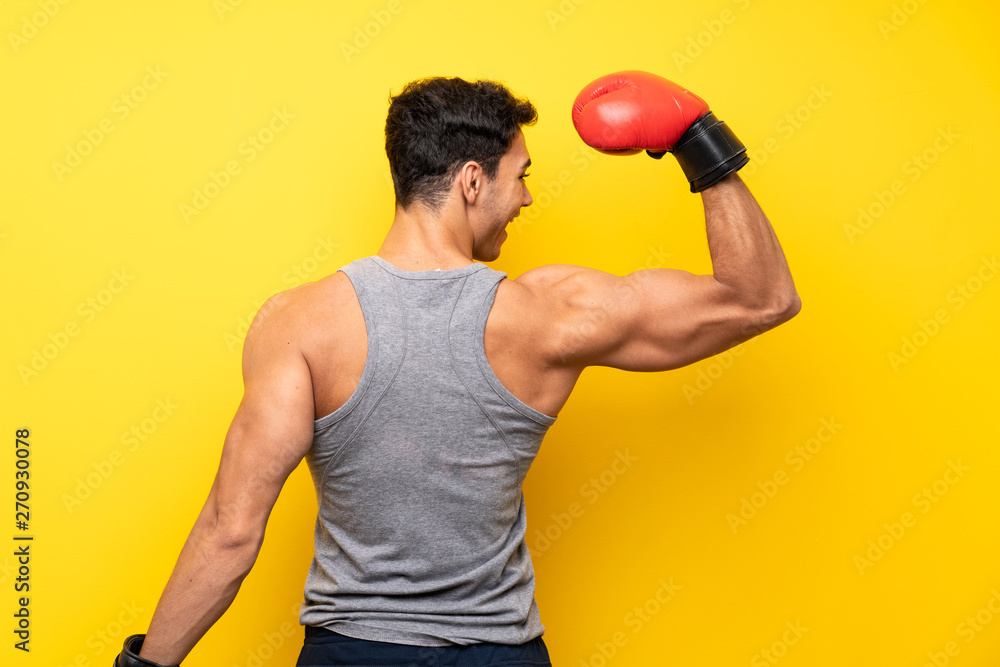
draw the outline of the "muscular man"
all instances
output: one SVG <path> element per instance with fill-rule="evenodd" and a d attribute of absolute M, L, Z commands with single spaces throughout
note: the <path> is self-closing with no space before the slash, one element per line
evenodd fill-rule
<path fill-rule="evenodd" d="M 713 275 L 657 267 L 619 276 L 576 265 L 544 265 L 512 279 L 482 263 L 498 259 L 509 223 L 532 201 L 525 179 L 531 162 L 522 127 L 536 122 L 535 107 L 495 82 L 437 78 L 413 82 L 392 99 L 386 124 L 386 148 L 396 193 L 395 219 L 377 254 L 353 261 L 320 280 L 274 295 L 260 310 L 246 335 L 243 358 L 245 393 L 227 435 L 216 479 L 154 613 L 147 635 L 129 637 L 116 666 L 178 665 L 231 603 L 259 552 L 270 511 L 288 474 L 305 458 L 313 476 L 319 502 L 314 551 L 300 617 L 307 631 L 298 665 L 548 665 L 525 534 L 526 518 L 521 485 L 543 438 L 588 365 L 649 372 L 678 368 L 730 348 L 793 317 L 801 307 L 785 258 L 770 223 L 736 172 L 746 161 L 744 148 L 698 97 L 660 77 L 632 71 L 599 79 L 581 93 L 573 112 L 580 136 L 606 153 L 674 152 L 704 204 Z"/>

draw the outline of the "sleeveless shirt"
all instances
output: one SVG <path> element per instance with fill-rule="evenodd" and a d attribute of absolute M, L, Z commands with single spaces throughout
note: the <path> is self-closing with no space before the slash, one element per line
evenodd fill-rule
<path fill-rule="evenodd" d="M 375 254 L 342 266 L 357 294 L 367 330 L 368 353 L 360 382 L 345 404 L 314 422 L 314 442 L 306 458 L 316 489 L 318 508 L 315 530 L 315 552 L 306 581 L 299 622 L 360 639 L 425 646 L 465 645 L 482 642 L 521 644 L 544 633 L 534 595 L 534 571 L 525 538 L 527 516 L 521 486 L 546 432 L 557 419 L 529 407 L 503 386 L 487 362 L 483 340 L 486 322 L 500 281 L 507 275 L 478 262 L 453 270 L 403 271 Z"/>

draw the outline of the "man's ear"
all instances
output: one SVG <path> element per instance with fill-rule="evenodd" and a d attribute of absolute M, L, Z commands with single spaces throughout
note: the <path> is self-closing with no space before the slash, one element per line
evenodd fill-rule
<path fill-rule="evenodd" d="M 462 165 L 458 175 L 458 180 L 466 203 L 470 205 L 475 203 L 483 187 L 485 178 L 483 170 L 477 162 L 473 161 L 469 161 Z"/>

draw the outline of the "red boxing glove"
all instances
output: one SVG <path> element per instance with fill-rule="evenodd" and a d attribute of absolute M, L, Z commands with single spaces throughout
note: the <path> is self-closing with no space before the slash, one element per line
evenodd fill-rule
<path fill-rule="evenodd" d="M 669 151 L 691 125 L 709 111 L 709 107 L 702 99 L 678 85 L 657 75 L 641 71 L 624 71 L 601 77 L 589 84 L 577 95 L 573 108 L 573 123 L 584 142 L 604 153 L 630 155 L 646 150 L 653 152 Z"/>
<path fill-rule="evenodd" d="M 698 192 L 712 185 L 729 173 L 737 170 L 748 162 L 745 146 L 739 141 L 725 123 L 717 119 L 702 99 L 680 86 L 655 74 L 631 70 L 606 75 L 585 86 L 574 102 L 572 117 L 575 128 L 585 143 L 606 154 L 631 155 L 645 150 L 658 160 L 668 150 L 675 155 L 690 183 L 692 192 Z"/>

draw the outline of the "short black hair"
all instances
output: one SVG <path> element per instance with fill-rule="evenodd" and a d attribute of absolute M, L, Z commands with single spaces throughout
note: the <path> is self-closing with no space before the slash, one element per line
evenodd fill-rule
<path fill-rule="evenodd" d="M 510 147 L 522 125 L 533 125 L 537 120 L 537 111 L 529 100 L 517 97 L 501 83 L 487 80 L 467 81 L 457 77 L 431 77 L 409 82 L 397 96 L 390 95 L 390 104 L 385 127 L 385 145 L 395 191 L 396 205 L 406 209 L 416 201 L 436 213 L 446 200 L 450 184 L 462 164 L 471 161 L 479 162 L 488 180 L 496 178 L 500 160 Z"/>

